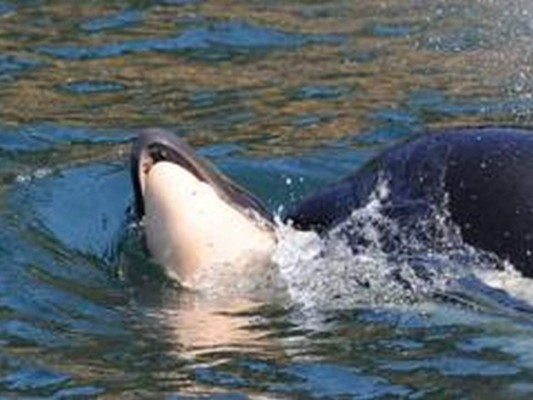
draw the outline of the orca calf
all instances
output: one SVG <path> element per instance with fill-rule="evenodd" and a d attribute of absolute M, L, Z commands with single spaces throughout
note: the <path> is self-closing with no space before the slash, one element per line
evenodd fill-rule
<path fill-rule="evenodd" d="M 354 211 L 368 204 L 380 183 L 386 184 L 386 194 L 381 201 L 382 213 L 405 229 L 416 228 L 416 221 L 444 216 L 456 228 L 465 243 L 509 261 L 525 276 L 533 277 L 533 131 L 523 128 L 488 126 L 484 127 L 454 127 L 426 133 L 388 149 L 353 173 L 306 198 L 283 218 L 297 229 L 326 235 L 347 220 Z M 251 269 L 256 273 L 261 273 L 260 265 L 269 264 L 276 242 L 272 217 L 260 201 L 196 155 L 193 150 L 172 134 L 159 130 L 149 130 L 142 133 L 133 147 L 131 157 L 131 171 L 137 219 L 143 220 L 148 249 L 155 259 L 183 284 L 193 287 L 198 271 L 215 267 L 229 269 L 234 280 Z M 359 244 L 357 233 L 351 232 L 347 237 L 355 246 Z M 439 240 L 428 232 L 424 232 L 426 241 Z"/>
<path fill-rule="evenodd" d="M 258 199 L 218 171 L 205 160 L 201 158 L 186 144 L 171 133 L 156 128 L 141 133 L 132 149 L 130 167 L 135 200 L 135 211 L 137 219 L 142 222 L 147 249 L 156 261 L 165 268 L 166 273 L 185 287 L 193 289 L 208 285 L 216 279 L 223 286 L 234 285 L 239 276 L 245 277 L 252 273 L 264 274 L 270 265 L 276 242 L 271 215 Z"/>

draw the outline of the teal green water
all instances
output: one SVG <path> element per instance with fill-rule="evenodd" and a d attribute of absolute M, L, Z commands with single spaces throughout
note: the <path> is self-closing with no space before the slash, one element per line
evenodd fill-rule
<path fill-rule="evenodd" d="M 165 126 L 184 138 L 228 174 L 261 197 L 272 211 L 289 207 L 305 194 L 349 172 L 385 147 L 433 126 L 494 123 L 527 125 L 532 122 L 532 6 L 529 1 L 240 1 L 183 0 L 82 2 L 36 1 L 0 1 L 0 396 L 31 398 L 356 398 L 503 398 L 533 397 L 533 360 L 532 319 L 530 308 L 503 291 L 486 292 L 471 281 L 472 297 L 435 284 L 407 290 L 389 284 L 385 276 L 369 273 L 365 266 L 381 265 L 373 252 L 366 260 L 312 259 L 305 248 L 289 247 L 297 261 L 286 271 L 293 297 L 289 302 L 223 304 L 217 309 L 198 306 L 196 298 L 180 293 L 144 254 L 125 215 L 132 198 L 126 157 L 136 129 L 149 126 Z M 510 274 L 503 276 L 514 287 L 521 283 L 523 297 L 533 299 L 529 285 Z M 444 254 L 424 260 L 434 264 L 456 262 Z M 359 287 L 343 278 L 363 275 L 367 285 Z M 458 282 L 462 276 L 445 277 Z"/>

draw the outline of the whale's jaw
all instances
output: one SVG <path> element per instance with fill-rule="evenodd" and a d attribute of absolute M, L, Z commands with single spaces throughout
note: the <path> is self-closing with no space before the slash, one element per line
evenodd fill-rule
<path fill-rule="evenodd" d="M 131 168 L 137 217 L 142 220 L 147 248 L 154 259 L 163 266 L 168 275 L 187 288 L 198 289 L 212 285 L 230 285 L 250 274 L 260 273 L 261 269 L 270 263 L 275 244 L 275 237 L 270 217 L 260 201 L 197 156 L 192 149 L 170 134 L 156 129 L 143 132 L 132 149 Z"/>

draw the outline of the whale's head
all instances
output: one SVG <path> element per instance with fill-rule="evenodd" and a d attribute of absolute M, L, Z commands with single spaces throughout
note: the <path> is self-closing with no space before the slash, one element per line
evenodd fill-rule
<path fill-rule="evenodd" d="M 130 162 L 136 216 L 142 223 L 148 250 L 158 263 L 162 265 L 168 274 L 185 286 L 196 288 L 207 280 L 233 279 L 235 274 L 249 273 L 264 264 L 269 263 L 275 242 L 271 215 L 260 200 L 228 178 L 204 159 L 197 155 L 191 147 L 171 133 L 158 129 L 152 129 L 141 132 L 132 148 Z"/>

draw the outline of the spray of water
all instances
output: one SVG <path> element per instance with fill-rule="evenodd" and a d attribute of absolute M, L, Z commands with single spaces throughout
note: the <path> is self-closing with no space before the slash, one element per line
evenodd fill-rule
<path fill-rule="evenodd" d="M 402 304 L 423 301 L 437 296 L 457 299 L 467 293 L 469 301 L 472 297 L 472 281 L 497 276 L 500 284 L 504 281 L 511 286 L 521 279 L 513 269 L 493 255 L 474 248 L 464 243 L 459 230 L 451 221 L 444 204 L 437 207 L 426 207 L 425 211 L 403 219 L 391 218 L 389 198 L 390 191 L 386 180 L 380 179 L 366 205 L 353 211 L 350 217 L 322 237 L 313 232 L 302 232 L 278 222 L 278 233 L 279 243 L 274 258 L 286 283 L 292 300 L 304 308 L 337 309 L 371 305 Z M 464 282 L 470 283 L 465 288 Z"/>

